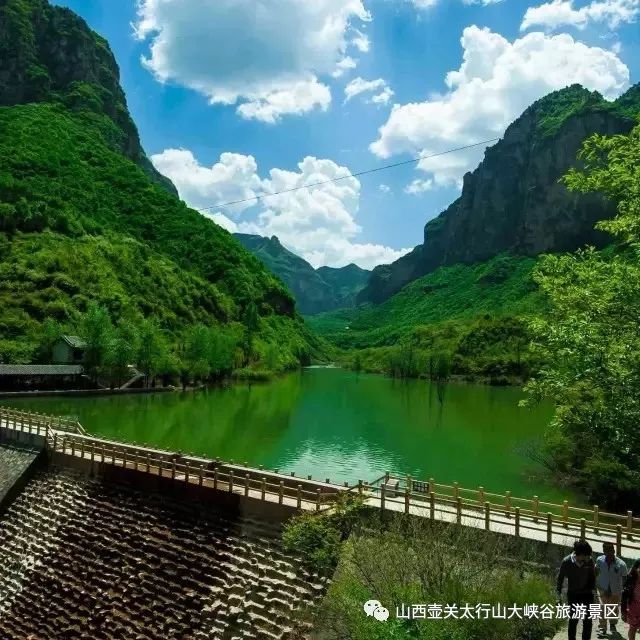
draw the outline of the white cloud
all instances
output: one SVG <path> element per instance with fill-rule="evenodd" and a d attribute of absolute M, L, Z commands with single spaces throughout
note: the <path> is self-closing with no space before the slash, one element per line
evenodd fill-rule
<path fill-rule="evenodd" d="M 236 111 L 246 119 L 255 119 L 272 124 L 278 121 L 282 115 L 295 114 L 301 114 L 313 110 L 316 106 L 326 111 L 331 101 L 331 94 L 329 88 L 312 77 L 307 81 L 299 82 L 289 88 L 272 92 L 264 97 L 241 104 Z"/>
<path fill-rule="evenodd" d="M 530 33 L 512 42 L 488 29 L 471 26 L 465 29 L 462 37 L 463 61 L 459 69 L 449 72 L 445 79 L 447 91 L 420 102 L 394 106 L 387 121 L 379 130 L 379 138 L 369 147 L 378 157 L 387 158 L 395 154 L 430 155 L 503 135 L 506 127 L 530 104 L 548 93 L 577 82 L 592 90 L 598 90 L 609 100 L 620 94 L 629 84 L 629 70 L 614 52 L 576 42 L 568 33 L 551 36 L 538 32 Z M 483 146 L 469 150 L 449 153 L 420 161 L 418 168 L 429 173 L 436 187 L 447 184 L 458 185 L 465 172 L 474 168 L 482 157 Z"/>
<path fill-rule="evenodd" d="M 376 93 L 368 101 L 378 104 L 387 104 L 394 94 L 385 81 L 381 78 L 374 80 L 368 81 L 358 77 L 349 82 L 344 89 L 346 102 L 358 95 L 366 93 Z"/>
<path fill-rule="evenodd" d="M 370 41 L 367 35 L 356 29 L 353 30 L 355 34 L 351 41 L 351 43 L 356 49 L 362 53 L 367 53 L 370 49 Z"/>
<path fill-rule="evenodd" d="M 138 17 L 134 28 L 138 39 L 149 41 L 149 54 L 142 61 L 160 82 L 173 82 L 200 92 L 213 103 L 233 105 L 239 103 L 238 111 L 242 117 L 274 123 L 283 115 L 304 113 L 316 108 L 326 108 L 330 100 L 329 89 L 317 78 L 333 73 L 346 55 L 348 47 L 353 46 L 362 52 L 368 50 L 368 38 L 353 26 L 371 20 L 362 0 L 314 0 L 308 3 L 297 0 L 271 0 L 268 9 L 252 0 L 138 0 Z"/>
<path fill-rule="evenodd" d="M 361 229 L 356 220 L 360 197 L 360 183 L 346 168 L 330 160 L 307 157 L 298 164 L 297 171 L 290 171 L 274 168 L 264 180 L 259 177 L 256 163 L 253 157 L 230 153 L 222 154 L 219 161 L 211 167 L 201 166 L 190 151 L 182 149 L 169 149 L 151 158 L 157 169 L 172 179 L 183 199 L 194 208 L 210 207 L 214 204 L 272 194 L 267 198 L 225 207 L 221 210 L 211 209 L 207 215 L 217 223 L 229 230 L 268 236 L 277 235 L 284 244 L 316 266 L 324 265 L 341 266 L 354 262 L 366 268 L 393 261 L 409 250 L 397 250 L 383 245 L 356 242 Z M 305 185 L 310 186 L 286 193 L 278 193 Z M 341 180 L 326 183 L 336 178 Z"/>
<path fill-rule="evenodd" d="M 350 70 L 355 68 L 357 65 L 357 61 L 350 56 L 346 56 L 336 63 L 336 69 L 331 73 L 332 77 L 337 78 L 341 77 Z"/>
<path fill-rule="evenodd" d="M 168 149 L 151 157 L 154 166 L 164 175 L 169 176 L 178 189 L 181 197 L 192 207 L 200 209 L 210 206 L 215 203 L 223 203 L 251 199 L 263 192 L 265 185 L 257 174 L 257 164 L 253 156 L 233 153 L 222 153 L 218 162 L 211 167 L 205 167 L 199 164 L 192 152 L 186 149 Z M 238 215 L 251 206 L 253 202 L 246 202 L 225 208 L 225 216 Z"/>
<path fill-rule="evenodd" d="M 548 30 L 553 30 L 563 26 L 572 26 L 583 30 L 590 23 L 602 23 L 607 25 L 609 29 L 616 29 L 620 24 L 625 23 L 635 22 L 640 12 L 640 0 L 594 0 L 590 3 L 578 9 L 574 8 L 572 0 L 553 0 L 535 7 L 528 7 L 519 30 L 524 31 L 534 26 L 540 26 Z"/>
<path fill-rule="evenodd" d="M 371 102 L 375 104 L 382 104 L 386 105 L 390 100 L 393 97 L 394 93 L 388 86 L 385 86 L 383 90 L 379 93 L 375 95 L 371 98 Z"/>
<path fill-rule="evenodd" d="M 378 186 L 380 192 L 387 194 L 392 192 L 391 187 L 389 187 L 389 185 L 383 183 Z"/>
<path fill-rule="evenodd" d="M 432 179 L 414 179 L 410 184 L 405 187 L 404 192 L 413 195 L 419 195 L 429 190 L 433 189 L 434 183 Z"/>
<path fill-rule="evenodd" d="M 410 2 L 418 9 L 423 10 L 431 9 L 438 4 L 440 0 L 407 0 Z M 468 5 L 480 5 L 487 6 L 492 4 L 496 4 L 501 2 L 504 0 L 462 0 L 463 4 Z"/>

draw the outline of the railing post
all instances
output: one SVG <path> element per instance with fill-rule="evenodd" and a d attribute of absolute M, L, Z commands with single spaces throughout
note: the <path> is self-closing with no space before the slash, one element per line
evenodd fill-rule
<path fill-rule="evenodd" d="M 301 511 L 302 505 L 302 485 L 298 484 L 297 487 L 297 509 Z"/>
<path fill-rule="evenodd" d="M 408 514 L 410 509 L 410 492 L 408 487 L 406 487 L 405 490 L 405 497 L 404 495 L 405 501 L 405 514 Z"/>
<path fill-rule="evenodd" d="M 622 554 L 622 526 L 623 525 L 619 524 L 616 527 L 616 554 L 619 556 L 623 555 Z"/>
<path fill-rule="evenodd" d="M 71 442 L 71 456 L 74 457 L 75 457 L 75 440 L 72 439 Z"/>
<path fill-rule="evenodd" d="M 539 518 L 538 519 L 539 513 L 539 497 L 536 495 L 534 495 L 533 500 L 533 513 L 534 511 L 533 520 L 536 524 L 537 523 Z"/>
<path fill-rule="evenodd" d="M 552 542 L 553 530 L 552 531 L 553 521 L 552 523 L 553 516 L 551 512 L 547 512 L 547 542 L 550 543 Z"/>
<path fill-rule="evenodd" d="M 363 481 L 360 479 L 358 482 L 358 493 L 361 497 L 363 494 Z"/>
<path fill-rule="evenodd" d="M 489 531 L 490 529 L 490 509 L 491 507 L 490 502 L 486 501 L 484 506 L 485 524 L 485 530 Z"/>
<path fill-rule="evenodd" d="M 261 500 L 264 501 L 266 496 L 266 478 L 262 476 L 261 485 Z"/>
<path fill-rule="evenodd" d="M 198 484 L 201 488 L 203 486 L 204 478 L 204 467 L 201 463 L 199 466 L 199 471 Z"/>
<path fill-rule="evenodd" d="M 185 483 L 189 483 L 190 472 L 189 463 L 188 461 L 185 461 Z"/>
<path fill-rule="evenodd" d="M 461 525 L 462 509 L 462 502 L 460 497 L 458 496 L 456 499 L 456 521 L 458 525 Z"/>
<path fill-rule="evenodd" d="M 429 483 L 428 491 L 429 489 L 429 493 L 435 493 L 435 482 L 434 478 L 429 478 L 428 485 Z"/>
<path fill-rule="evenodd" d="M 213 486 L 214 490 L 217 490 L 218 486 L 218 469 L 216 466 L 214 469 L 213 482 Z"/>
<path fill-rule="evenodd" d="M 91 440 L 90 447 L 91 447 L 90 450 L 91 462 L 93 466 L 93 464 L 95 460 L 95 443 L 92 441 Z"/>
<path fill-rule="evenodd" d="M 454 498 L 456 501 L 459 497 L 459 486 L 458 482 L 454 482 L 453 484 L 454 494 Z"/>
<path fill-rule="evenodd" d="M 485 491 L 483 486 L 480 486 L 478 489 L 478 500 L 480 504 L 484 503 L 484 497 Z"/>
<path fill-rule="evenodd" d="M 123 448 L 123 468 L 126 469 L 127 467 L 127 449 L 125 448 Z"/>
<path fill-rule="evenodd" d="M 598 534 L 599 524 L 599 507 L 598 505 L 594 505 L 593 510 L 593 516 L 594 532 Z"/>
<path fill-rule="evenodd" d="M 435 494 L 432 490 L 429 495 L 430 505 L 430 519 L 433 520 L 435 519 Z"/>
<path fill-rule="evenodd" d="M 585 518 L 581 518 L 580 525 L 580 539 L 582 540 L 586 540 L 586 522 Z"/>
<path fill-rule="evenodd" d="M 321 498 L 321 489 L 317 489 L 316 506 L 316 511 L 318 511 L 320 510 Z"/>
<path fill-rule="evenodd" d="M 139 469 L 139 450 L 136 449 L 134 455 L 135 456 L 134 463 L 134 470 L 137 472 Z"/>
<path fill-rule="evenodd" d="M 279 483 L 279 494 L 278 498 L 279 500 L 279 504 L 282 505 L 283 504 L 284 488 L 284 481 L 281 480 Z"/>
<path fill-rule="evenodd" d="M 385 479 L 384 477 L 385 483 L 388 483 L 390 479 L 390 472 L 387 471 L 385 474 Z"/>
<path fill-rule="evenodd" d="M 57 447 L 57 433 L 54 433 L 53 440 L 53 452 L 56 453 Z"/>
<path fill-rule="evenodd" d="M 627 511 L 627 535 L 628 539 L 632 539 L 633 529 L 633 512 L 631 511 Z"/>
<path fill-rule="evenodd" d="M 163 464 L 163 460 L 161 456 L 158 461 L 158 475 L 159 477 L 163 477 L 163 472 L 162 468 Z"/>
<path fill-rule="evenodd" d="M 568 514 L 569 510 L 568 501 L 564 499 L 562 508 L 563 510 L 563 525 L 565 529 L 568 528 L 568 519 L 569 515 Z"/>
<path fill-rule="evenodd" d="M 147 451 L 146 456 L 146 473 L 149 473 L 150 471 L 150 455 Z"/>
<path fill-rule="evenodd" d="M 171 469 L 171 476 L 172 480 L 175 480 L 176 478 L 176 464 L 175 460 L 172 460 Z"/>
<path fill-rule="evenodd" d="M 385 489 L 386 485 L 382 483 L 381 488 L 381 511 L 384 511 L 385 507 Z"/>
<path fill-rule="evenodd" d="M 506 490 L 505 495 L 505 504 L 506 514 L 507 518 L 511 518 L 511 492 Z"/>
<path fill-rule="evenodd" d="M 233 470 L 230 470 L 229 473 L 228 490 L 231 494 L 233 492 L 234 484 L 234 475 Z"/>
<path fill-rule="evenodd" d="M 80 454 L 82 459 L 84 460 L 85 456 L 85 443 L 84 438 L 81 442 L 81 450 Z"/>
<path fill-rule="evenodd" d="M 249 488 L 250 476 L 247 472 L 247 474 L 245 474 L 245 490 L 244 494 L 245 496 L 249 496 Z"/>
<path fill-rule="evenodd" d="M 105 462 L 105 445 L 102 445 L 101 448 L 101 463 L 104 464 Z"/>
<path fill-rule="evenodd" d="M 520 507 L 515 507 L 515 535 L 516 537 L 520 537 Z"/>

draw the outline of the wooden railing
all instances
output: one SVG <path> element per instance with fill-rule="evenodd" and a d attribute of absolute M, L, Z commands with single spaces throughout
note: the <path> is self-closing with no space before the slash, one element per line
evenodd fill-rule
<path fill-rule="evenodd" d="M 481 486 L 476 489 L 438 483 L 432 478 L 422 481 L 389 473 L 369 483 L 361 481 L 351 487 L 315 481 L 281 473 L 218 460 L 213 460 L 132 444 L 127 444 L 89 436 L 77 421 L 35 413 L 0 407 L 0 426 L 16 431 L 44 436 L 47 448 L 53 455 L 71 456 L 95 463 L 142 471 L 179 482 L 189 483 L 318 512 L 330 509 L 339 495 L 350 494 L 360 495 L 369 504 L 385 510 L 399 511 L 501 532 L 551 542 L 560 537 L 575 536 L 598 543 L 608 539 L 615 542 L 618 551 L 640 551 L 640 519 L 630 511 L 623 515 L 601 511 L 598 505 L 588 508 L 572 505 L 567 500 L 560 504 L 541 501 L 537 495 L 529 499 L 514 497 L 509 491 L 502 494 L 488 492 Z"/>
<path fill-rule="evenodd" d="M 13 430 L 43 435 L 47 427 L 57 431 L 86 434 L 85 430 L 79 422 L 58 416 L 47 415 L 36 412 L 30 412 L 3 406 L 0 409 L 0 427 L 5 425 L 13 429 Z"/>
<path fill-rule="evenodd" d="M 432 518 L 453 520 L 459 523 L 466 519 L 480 520 L 483 528 L 489 530 L 494 526 L 518 537 L 531 537 L 552 542 L 555 536 L 573 536 L 598 542 L 608 539 L 615 542 L 619 554 L 623 548 L 640 551 L 640 519 L 629 510 L 625 515 L 601 511 L 598 504 L 589 509 L 569 504 L 566 500 L 561 504 L 542 501 L 538 496 L 528 499 L 515 497 L 509 492 L 502 494 L 488 492 L 481 486 L 476 489 L 461 488 L 457 483 L 450 485 L 436 483 L 432 477 L 427 481 L 414 480 L 409 476 L 401 477 L 388 473 L 368 487 L 370 493 L 377 497 L 382 509 L 410 512 L 420 511 Z"/>

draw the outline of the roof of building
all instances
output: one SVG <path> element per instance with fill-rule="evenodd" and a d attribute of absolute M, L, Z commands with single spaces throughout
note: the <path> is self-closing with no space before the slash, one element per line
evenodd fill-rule
<path fill-rule="evenodd" d="M 73 348 L 83 349 L 87 346 L 85 341 L 78 336 L 64 335 L 60 338 Z"/>
<path fill-rule="evenodd" d="M 55 376 L 68 375 L 80 375 L 84 369 L 79 365 L 36 365 L 30 364 L 24 365 L 0 364 L 0 376 L 42 376 L 51 375 Z"/>

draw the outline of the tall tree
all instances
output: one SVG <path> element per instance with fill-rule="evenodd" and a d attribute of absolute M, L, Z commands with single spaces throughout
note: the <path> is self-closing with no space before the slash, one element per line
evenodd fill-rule
<path fill-rule="evenodd" d="M 138 343 L 136 357 L 136 364 L 145 377 L 145 386 L 149 386 L 151 380 L 159 373 L 163 373 L 162 369 L 171 366 L 169 355 L 169 349 L 163 334 L 156 321 L 152 319 L 144 319 L 138 328 Z"/>
<path fill-rule="evenodd" d="M 86 343 L 86 347 L 84 361 L 85 368 L 90 377 L 96 382 L 101 368 L 105 364 L 105 360 L 109 347 L 113 332 L 113 326 L 109 315 L 106 310 L 95 303 L 91 303 L 86 312 L 81 318 L 80 327 L 80 334 Z"/>
<path fill-rule="evenodd" d="M 124 320 L 120 320 L 112 333 L 105 359 L 105 364 L 109 371 L 111 384 L 119 387 L 126 382 L 129 373 L 129 366 L 134 364 L 136 358 L 138 339 L 136 328 L 130 323 Z"/>
<path fill-rule="evenodd" d="M 597 191 L 618 202 L 618 215 L 614 220 L 600 222 L 597 227 L 611 233 L 618 243 L 614 250 L 601 253 L 588 249 L 569 255 L 545 256 L 538 265 L 535 278 L 550 300 L 551 310 L 548 315 L 532 322 L 533 347 L 547 364 L 527 386 L 531 400 L 550 399 L 556 407 L 547 437 L 549 459 L 556 470 L 578 479 L 592 499 L 611 508 L 640 508 L 640 498 L 636 488 L 640 485 L 640 306 L 640 125 L 627 136 L 593 136 L 586 141 L 580 155 L 584 169 L 571 171 L 564 179 L 568 189 L 581 192 Z"/>

